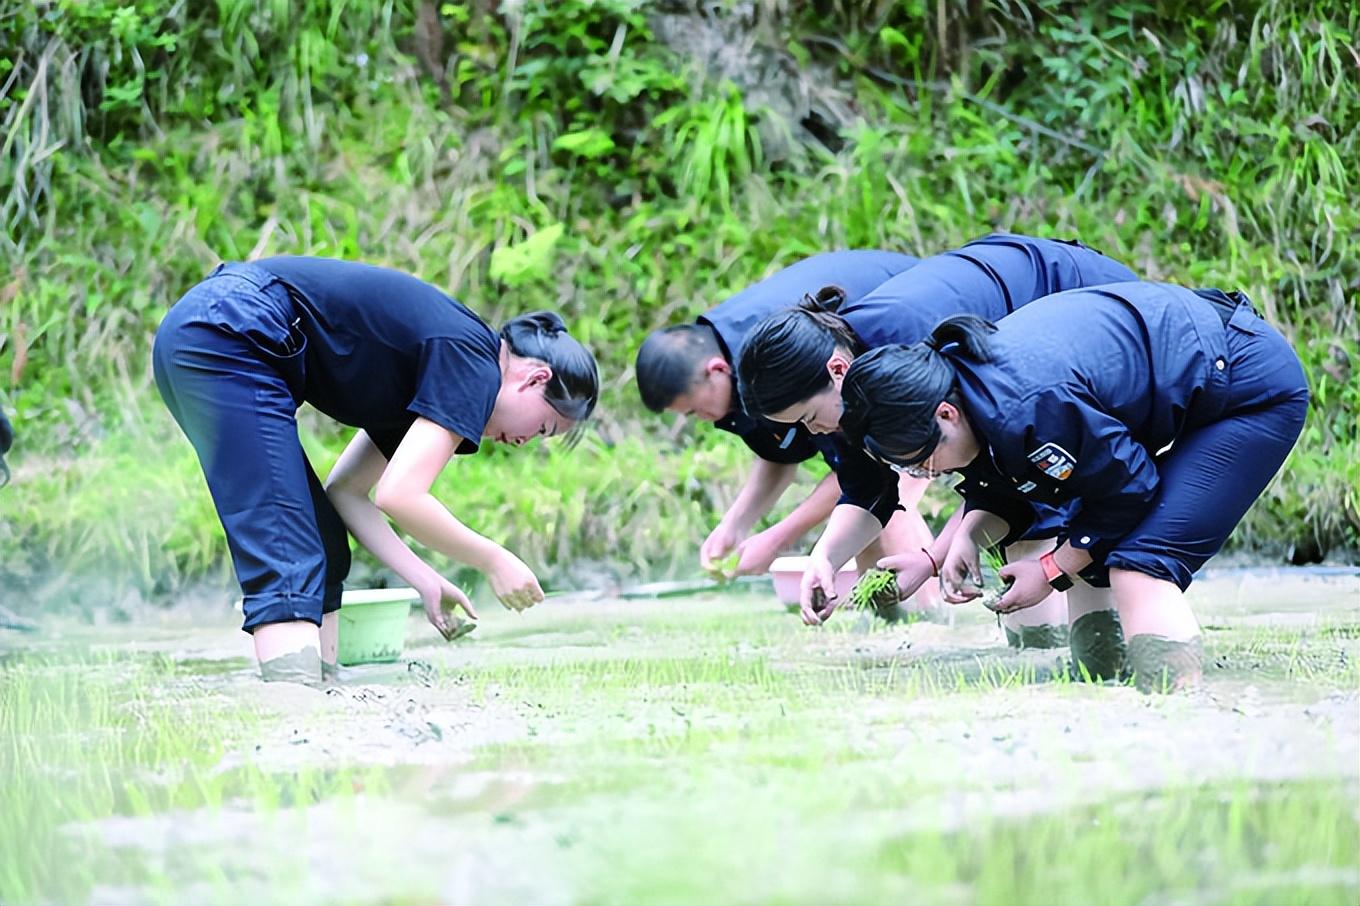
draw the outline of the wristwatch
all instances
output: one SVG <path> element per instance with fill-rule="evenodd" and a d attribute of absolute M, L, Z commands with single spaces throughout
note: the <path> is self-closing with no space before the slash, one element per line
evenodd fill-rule
<path fill-rule="evenodd" d="M 1064 592 L 1073 587 L 1073 581 L 1056 563 L 1053 551 L 1049 551 L 1039 558 L 1039 562 L 1044 572 L 1045 577 L 1049 584 L 1055 591 Z"/>

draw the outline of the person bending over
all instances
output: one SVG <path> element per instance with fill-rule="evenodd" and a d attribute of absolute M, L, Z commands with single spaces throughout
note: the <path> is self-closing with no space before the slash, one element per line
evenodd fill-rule
<path fill-rule="evenodd" d="M 1144 690 L 1180 688 L 1201 677 L 1201 630 L 1183 594 L 1197 569 L 1215 553 L 1282 464 L 1302 430 L 1309 398 L 1305 374 L 1290 344 L 1257 314 L 1243 294 L 1137 282 L 1062 293 L 993 324 L 972 316 L 943 321 L 922 343 L 881 347 L 855 360 L 843 383 L 845 429 L 875 458 L 902 468 L 961 473 L 965 512 L 939 570 L 945 599 L 958 603 L 978 596 L 979 549 L 1021 536 L 1033 522 L 1038 504 L 1063 508 L 1062 531 L 1039 559 L 1009 563 L 999 572 L 1012 585 L 996 606 L 1004 612 L 1031 608 L 1055 589 L 1068 591 L 1072 655 L 1079 675 L 1112 679 L 1127 670 Z"/>
<path fill-rule="evenodd" d="M 568 431 L 590 416 L 599 393 L 596 363 L 555 314 L 540 312 L 513 319 L 498 332 L 438 288 L 400 272 L 359 263 L 319 258 L 281 257 L 222 265 L 171 307 L 156 335 L 152 361 L 159 393 L 197 452 L 224 531 L 244 598 L 244 631 L 251 632 L 263 679 L 316 683 L 335 668 L 341 587 L 351 565 L 347 532 L 420 593 L 429 621 L 448 639 L 462 631 L 456 607 L 476 618 L 466 594 L 418 556 L 393 529 L 392 522 L 430 549 L 482 570 L 501 603 L 520 611 L 544 598 L 533 572 L 514 554 L 460 522 L 429 490 L 453 456 L 475 453 L 483 439 L 515 446 Z M 357 431 L 322 486 L 298 439 L 296 411 L 305 402 Z"/>
<path fill-rule="evenodd" d="M 851 548 L 836 541 L 838 534 L 852 532 L 859 543 L 905 526 L 888 548 L 894 553 L 880 564 L 898 572 L 900 595 L 925 597 L 927 608 L 938 599 L 938 588 L 923 581 L 937 571 L 956 521 L 948 522 L 938 538 L 932 539 L 917 509 L 929 481 L 908 471 L 898 475 L 840 438 L 841 382 L 852 360 L 866 350 L 891 343 L 912 343 L 924 337 L 941 319 L 964 312 L 994 320 L 1060 290 L 1137 279 L 1126 266 L 1077 242 L 1043 239 L 1014 234 L 993 234 L 925 260 L 855 301 L 831 287 L 797 308 L 771 315 L 751 330 L 737 372 L 748 412 L 781 424 L 801 425 L 837 447 L 834 454 L 842 495 L 802 582 L 803 619 L 813 625 L 820 621 L 813 599 L 834 598 L 834 574 L 843 561 L 832 562 L 821 555 L 828 549 Z M 1009 640 L 1016 646 L 1049 647 L 1066 643 L 1066 604 L 1057 593 L 1041 606 L 1003 618 Z M 1017 539 L 1006 552 L 1012 557 L 1038 556 L 1040 549 L 1032 539 L 1051 536 L 1057 527 L 1050 513 L 1023 539 Z"/>
<path fill-rule="evenodd" d="M 743 410 L 734 377 L 735 365 L 747 332 L 757 321 L 774 312 L 797 303 L 807 293 L 830 283 L 841 287 L 848 298 L 858 299 L 918 262 L 915 257 L 886 251 L 848 250 L 820 254 L 803 259 L 731 297 L 691 322 L 654 330 L 641 345 L 636 358 L 637 384 L 643 403 L 649 410 L 696 417 L 740 438 L 755 455 L 752 469 L 741 491 L 699 548 L 700 567 L 717 573 L 720 561 L 736 552 L 736 575 L 764 574 L 780 551 L 788 548 L 829 515 L 840 492 L 834 473 L 826 477 L 788 516 L 763 531 L 752 534 L 753 526 L 771 510 L 795 477 L 798 465 L 820 454 L 834 462 L 834 446 L 799 427 L 773 425 L 751 417 Z"/>

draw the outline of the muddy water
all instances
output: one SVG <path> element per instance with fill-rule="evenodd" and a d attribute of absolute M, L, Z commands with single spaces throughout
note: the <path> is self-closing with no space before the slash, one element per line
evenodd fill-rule
<path fill-rule="evenodd" d="M 599 879 L 622 857 L 639 877 L 666 877 L 675 858 L 724 867 L 733 848 L 757 899 L 789 882 L 786 847 L 817 847 L 824 834 L 867 849 L 904 834 L 955 833 L 998 818 L 1064 814 L 1123 797 L 1228 784 L 1272 785 L 1322 782 L 1354 800 L 1360 784 L 1360 576 L 1225 571 L 1208 576 L 1191 590 L 1211 661 L 1203 689 L 1184 695 L 1151 698 L 1121 686 L 1088 687 L 1053 680 L 1061 652 L 1010 652 L 993 617 L 976 607 L 959 610 L 953 625 L 886 626 L 843 612 L 823 631 L 807 630 L 768 595 L 547 604 L 525 614 L 484 612 L 478 633 L 450 646 L 413 614 L 403 662 L 351 668 L 328 690 L 260 682 L 232 620 L 162 614 L 136 626 L 99 629 L 50 624 L 39 638 L 0 635 L 0 645 L 171 657 L 181 668 L 170 683 L 214 706 L 260 715 L 249 739 L 231 740 L 218 771 L 357 771 L 352 795 L 274 812 L 244 800 L 213 810 L 103 819 L 66 828 L 76 837 L 147 865 L 155 884 L 96 887 L 91 902 L 369 902 L 573 902 L 610 897 Z M 889 890 L 859 871 L 835 881 L 849 899 Z M 1346 897 L 1360 890 L 1360 863 L 1333 880 Z"/>

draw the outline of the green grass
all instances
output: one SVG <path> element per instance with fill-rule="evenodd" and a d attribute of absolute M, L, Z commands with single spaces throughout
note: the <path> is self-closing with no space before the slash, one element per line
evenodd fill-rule
<path fill-rule="evenodd" d="M 6 791 L 0 830 L 0 899 L 7 903 L 84 900 L 96 884 L 156 884 L 155 867 L 126 859 L 114 848 L 83 837 L 81 825 L 113 816 L 144 817 L 177 812 L 214 812 L 246 802 L 253 811 L 286 813 L 327 799 L 351 795 L 355 783 L 381 784 L 382 778 L 367 771 L 304 768 L 293 772 L 264 772 L 248 764 L 228 769 L 223 758 L 259 727 L 251 708 L 225 707 L 166 657 L 28 657 L 9 654 L 0 664 L 0 784 Z"/>
<path fill-rule="evenodd" d="M 762 594 L 542 607 L 525 615 L 488 612 L 476 638 L 451 647 L 435 643 L 414 615 L 408 654 L 434 670 L 375 667 L 358 673 L 336 694 L 267 695 L 232 649 L 208 647 L 204 628 L 162 622 L 150 640 L 131 629 L 72 630 L 68 640 L 39 639 L 38 653 L 0 657 L 0 900 L 8 904 L 126 899 L 151 902 L 706 902 L 819 903 L 893 898 L 946 903 L 1353 903 L 1360 890 L 1360 790 L 1349 759 L 1360 742 L 1344 713 L 1360 688 L 1353 606 L 1300 626 L 1254 624 L 1269 606 L 1228 600 L 1219 590 L 1201 599 L 1209 660 L 1205 693 L 1146 697 L 1127 687 L 1074 684 L 1054 669 L 1059 653 L 1012 654 L 979 608 L 961 609 L 956 630 L 925 624 L 889 628 L 848 613 L 811 632 Z M 137 636 L 165 652 L 135 653 Z"/>

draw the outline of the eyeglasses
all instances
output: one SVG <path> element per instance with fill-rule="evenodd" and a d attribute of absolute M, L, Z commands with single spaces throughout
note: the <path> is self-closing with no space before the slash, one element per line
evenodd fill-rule
<path fill-rule="evenodd" d="M 894 463 L 888 463 L 889 467 L 897 474 L 902 474 L 915 479 L 933 479 L 945 475 L 944 471 L 934 469 L 929 465 L 934 456 L 933 451 L 926 457 L 924 463 L 908 465 L 902 465 Z"/>
<path fill-rule="evenodd" d="M 930 464 L 942 438 L 937 425 L 924 445 L 919 448 L 909 458 L 897 453 L 891 453 L 878 444 L 872 437 L 866 437 L 864 442 L 866 450 L 875 458 L 886 464 L 896 473 L 919 479 L 931 479 L 945 474 L 944 470 L 934 470 Z M 908 460 L 902 463 L 901 459 Z"/>

